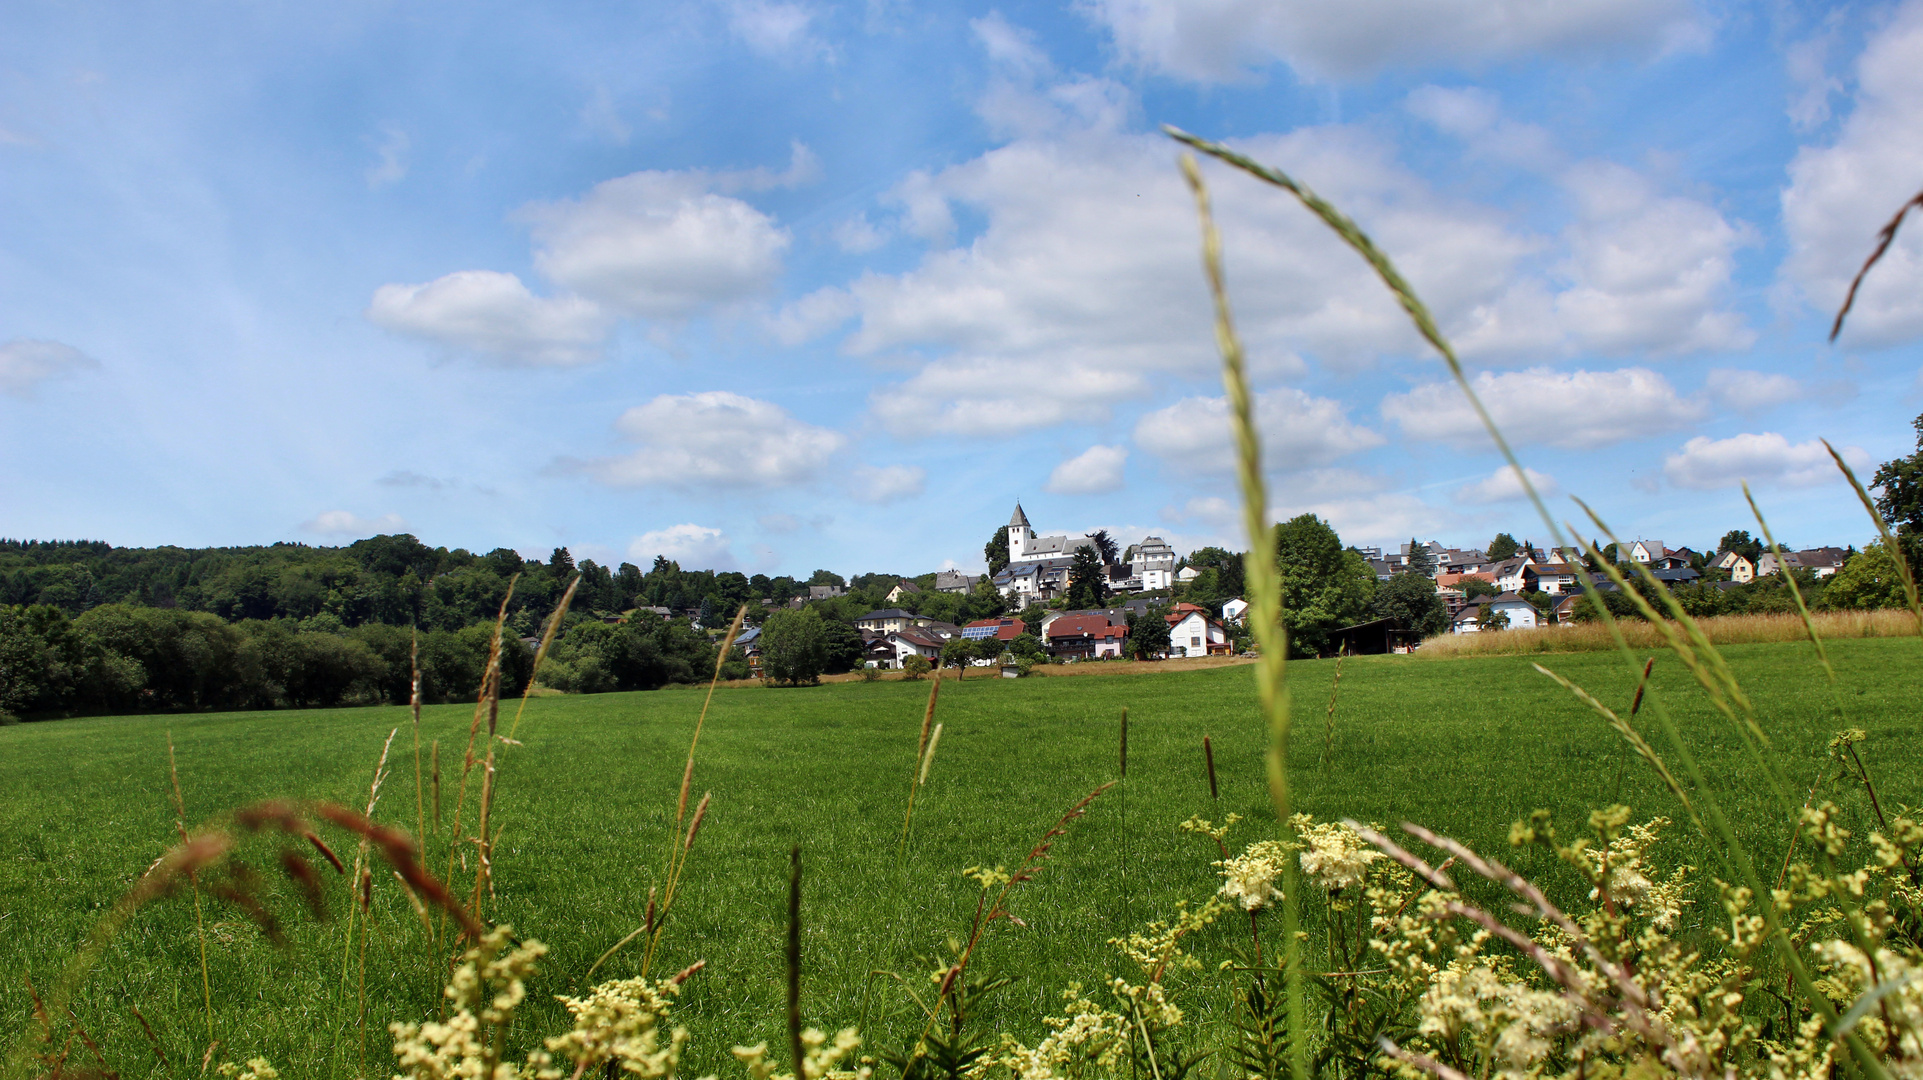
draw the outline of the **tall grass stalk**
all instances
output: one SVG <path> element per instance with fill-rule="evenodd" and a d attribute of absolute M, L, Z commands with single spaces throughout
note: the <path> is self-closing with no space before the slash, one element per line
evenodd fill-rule
<path fill-rule="evenodd" d="M 1564 534 L 1468 379 L 1454 352 L 1426 308 L 1392 263 L 1351 220 L 1291 177 L 1223 146 L 1165 126 L 1171 137 L 1291 193 L 1365 259 L 1397 299 L 1421 335 L 1442 355 L 1453 377 L 1542 518 L 1559 550 L 1567 547 Z M 1779 771 L 1757 746 L 1768 747 L 1748 702 L 1715 647 L 1673 599 L 1664 584 L 1647 578 L 1690 640 L 1686 641 L 1658 617 L 1605 560 L 1604 568 L 1637 602 L 1729 718 L 1782 801 L 1787 803 Z M 1246 455 L 1255 443 L 1245 392 L 1239 406 L 1232 385 L 1240 380 L 1240 344 L 1235 342 L 1220 271 L 1219 242 L 1207 217 L 1207 202 L 1198 167 L 1185 155 L 1182 166 L 1205 217 L 1205 263 L 1216 302 L 1218 342 L 1222 343 L 1226 371 L 1234 371 L 1230 398 L 1243 474 L 1259 469 L 1259 459 Z M 1757 897 L 1768 897 L 1747 850 L 1734 831 L 1694 757 L 1658 696 L 1648 697 L 1666 738 L 1684 767 L 1716 840 L 1718 857 Z M 1870 1080 L 1886 1080 L 1888 1073 L 1854 1031 L 1840 1028 L 1836 1010 L 1817 988 L 1772 903 L 1760 905 L 1769 939 L 1791 973 L 1798 991 L 1831 1032 L 1840 1035 Z M 1578 576 L 1583 589 L 1617 641 L 1618 651 L 1633 671 L 1636 660 L 1587 575 Z M 1258 470 L 1253 485 L 1244 477 L 1245 513 L 1250 516 L 1252 541 L 1260 539 L 1259 516 L 1249 497 L 1262 495 Z M 1254 571 L 1272 560 L 1262 543 L 1251 549 L 1249 583 L 1253 591 L 1260 582 Z M 1292 1064 L 1300 1080 L 1302 1044 L 1291 1039 Z M 1860 484 L 1844 465 L 1844 471 L 1887 534 Z M 1291 986 L 1291 1035 L 1295 1035 L 1299 999 Z M 1857 936 L 1858 913 L 1844 898 L 1852 934 Z M 1919 627 L 1923 631 L 1923 606 L 1915 606 L 1913 590 L 1910 596 Z M 1271 789 L 1276 792 L 1275 751 L 1271 751 Z M 1739 719 L 1729 699 L 1733 699 L 1744 715 Z M 1294 946 L 1294 925 L 1288 927 L 1290 946 Z M 1256 593 L 1260 601 L 1270 599 L 1265 589 Z M 1900 548 L 1891 548 L 1901 566 Z M 1288 903 L 1284 914 L 1293 914 L 1294 904 Z"/>
<path fill-rule="evenodd" d="M 788 1038 L 797 1078 L 805 1078 L 807 1073 L 806 1060 L 802 1036 L 800 1004 L 801 980 L 801 847 L 798 842 L 791 848 L 791 869 L 787 910 L 788 918 L 785 958 L 786 962 L 786 1022 Z"/>
<path fill-rule="evenodd" d="M 1331 691 L 1326 713 L 1323 751 L 1321 764 L 1326 767 L 1332 759 L 1333 753 L 1334 720 L 1343 662 L 1347 652 L 1346 642 L 1344 647 L 1338 651 L 1331 686 Z"/>
<path fill-rule="evenodd" d="M 922 762 L 928 751 L 931 729 L 941 683 L 942 668 L 936 668 L 933 673 L 929 697 L 926 704 L 918 738 L 914 770 L 911 774 L 902 832 L 898 841 L 897 866 L 904 864 L 906 844 L 912 824 L 918 790 L 922 782 Z"/>
<path fill-rule="evenodd" d="M 498 612 L 489 652 L 483 667 L 482 682 L 477 694 L 476 708 L 470 725 L 469 740 L 463 756 L 460 782 L 457 791 L 456 806 L 449 830 L 447 871 L 443 876 L 443 881 L 453 884 L 456 860 L 467 842 L 462 834 L 462 822 L 470 776 L 478 760 L 475 755 L 475 744 L 484 720 L 488 720 L 490 745 L 493 732 L 493 716 L 498 709 L 499 644 L 507 612 L 519 574 L 510 577 Z M 469 911 L 478 920 L 478 901 Z M 477 866 L 476 877 L 477 891 L 481 883 L 480 871 Z"/>
<path fill-rule="evenodd" d="M 704 795 L 693 822 L 683 832 L 698 746 L 723 666 L 745 619 L 747 606 L 744 602 L 738 609 L 719 647 L 710 683 L 692 735 L 677 798 L 675 818 L 666 836 L 666 849 L 661 879 L 661 904 L 655 907 L 652 891 L 642 924 L 607 949 L 589 969 L 583 981 L 590 981 L 595 971 L 617 952 L 644 934 L 648 941 L 639 975 L 645 979 L 654 960 L 665 925 L 666 917 L 674 901 L 693 841 L 708 802 L 708 796 Z"/>
<path fill-rule="evenodd" d="M 1223 359 L 1223 377 L 1230 414 L 1245 527 L 1251 545 L 1245 561 L 1245 578 L 1252 601 L 1248 617 L 1260 654 L 1255 673 L 1259 703 L 1269 731 L 1266 771 L 1272 804 L 1284 839 L 1292 839 L 1288 766 L 1290 707 L 1286 675 L 1287 642 L 1281 618 L 1280 583 L 1268 513 L 1260 444 L 1242 346 L 1235 328 L 1223 271 L 1220 236 L 1214 221 L 1208 189 L 1194 157 L 1184 154 L 1181 168 L 1195 200 L 1202 231 L 1203 266 L 1213 300 L 1216 340 Z M 1283 935 L 1291 1075 L 1297 1080 L 1309 1077 L 1306 1030 L 1306 992 L 1299 937 L 1300 908 L 1298 860 L 1283 859 Z"/>
<path fill-rule="evenodd" d="M 426 794 L 423 783 L 423 778 L 420 727 L 422 679 L 419 664 L 418 648 L 419 640 L 417 628 L 411 634 L 410 653 L 411 683 L 410 698 L 410 708 L 412 720 L 415 782 L 417 799 L 417 841 L 424 860 L 426 837 Z"/>
<path fill-rule="evenodd" d="M 188 878 L 193 900 L 200 969 L 203 983 L 203 995 L 208 1041 L 214 1041 L 213 1015 L 211 1001 L 211 988 L 202 902 L 196 872 L 189 871 Z M 176 831 L 183 845 L 189 839 L 185 824 L 185 810 L 171 731 L 167 732 L 168 761 L 174 805 Z"/>

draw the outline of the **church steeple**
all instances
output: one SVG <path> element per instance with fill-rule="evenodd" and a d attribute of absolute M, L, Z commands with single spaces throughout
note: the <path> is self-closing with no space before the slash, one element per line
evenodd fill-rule
<path fill-rule="evenodd" d="M 1033 535 L 1030 524 L 1018 501 L 1007 529 L 1009 560 L 1017 562 L 1022 561 Z"/>
<path fill-rule="evenodd" d="M 1008 526 L 1011 527 L 1031 528 L 1030 524 L 1021 506 L 1018 501 Z"/>

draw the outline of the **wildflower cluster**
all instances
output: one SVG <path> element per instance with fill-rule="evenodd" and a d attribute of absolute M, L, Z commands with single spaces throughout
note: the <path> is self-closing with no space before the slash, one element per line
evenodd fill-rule
<path fill-rule="evenodd" d="M 514 1013 L 526 998 L 525 982 L 547 949 L 536 940 L 514 946 L 511 927 L 503 925 L 488 932 L 477 945 L 467 950 L 444 992 L 451 1004 L 447 1021 L 391 1024 L 400 1077 L 417 1080 L 515 1080 L 526 1074 L 522 1067 L 501 1060 L 506 1032 Z"/>
<path fill-rule="evenodd" d="M 810 1028 L 802 1031 L 801 1038 L 804 1059 L 802 1070 L 805 1080 L 832 1078 L 839 1080 L 869 1080 L 873 1069 L 862 1062 L 852 1069 L 839 1068 L 841 1062 L 858 1049 L 863 1042 L 854 1028 L 841 1029 L 832 1040 L 821 1030 Z M 795 1074 L 779 1072 L 777 1064 L 770 1056 L 767 1044 L 763 1042 L 751 1047 L 735 1047 L 731 1053 L 743 1064 L 752 1080 L 796 1080 Z"/>

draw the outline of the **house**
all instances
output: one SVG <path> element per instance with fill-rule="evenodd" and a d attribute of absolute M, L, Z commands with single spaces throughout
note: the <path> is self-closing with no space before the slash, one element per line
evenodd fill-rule
<path fill-rule="evenodd" d="M 1472 633 L 1483 629 L 1484 623 L 1498 613 L 1508 617 L 1508 629 L 1533 628 L 1541 624 L 1541 618 L 1535 607 L 1514 592 L 1506 592 L 1501 595 L 1466 606 L 1454 618 L 1451 629 L 1456 633 Z"/>
<path fill-rule="evenodd" d="M 1727 571 L 1731 582 L 1738 583 L 1749 583 L 1756 575 L 1756 567 L 1747 557 L 1737 552 L 1726 552 L 1714 564 L 1716 568 Z"/>
<path fill-rule="evenodd" d="M 1466 602 L 1466 594 L 1458 589 L 1443 587 L 1438 587 L 1436 594 L 1444 603 L 1447 614 L 1452 620 L 1456 614 L 1458 614 Z"/>
<path fill-rule="evenodd" d="M 897 657 L 896 650 L 886 634 L 873 631 L 862 631 L 863 645 L 863 665 L 867 667 L 886 668 L 895 666 Z"/>
<path fill-rule="evenodd" d="M 1465 580 L 1477 580 L 1494 586 L 1494 579 L 1491 573 L 1487 571 L 1454 573 L 1439 574 L 1435 579 L 1439 590 L 1457 590 Z"/>
<path fill-rule="evenodd" d="M 1683 569 L 1692 568 L 1697 560 L 1701 559 L 1700 555 L 1687 547 L 1667 550 L 1663 557 L 1654 563 L 1657 568 L 1666 569 Z"/>
<path fill-rule="evenodd" d="M 759 677 L 761 665 L 761 648 L 759 642 L 761 627 L 744 627 L 735 638 L 733 647 L 739 649 L 748 662 L 751 677 Z"/>
<path fill-rule="evenodd" d="M 902 579 L 890 591 L 885 598 L 888 603 L 898 603 L 903 597 L 921 592 L 920 586 L 909 580 Z"/>
<path fill-rule="evenodd" d="M 1236 598 L 1225 602 L 1222 606 L 1221 610 L 1223 621 L 1241 623 L 1249 605 L 1244 599 Z"/>
<path fill-rule="evenodd" d="M 1205 609 L 1191 603 L 1180 603 L 1166 617 L 1170 627 L 1170 656 L 1192 657 L 1228 653 L 1231 647 L 1225 629 L 1221 623 L 1209 617 Z"/>
<path fill-rule="evenodd" d="M 1528 557 L 1521 555 L 1495 563 L 1489 572 L 1489 578 L 1500 593 L 1517 593 L 1528 590 L 1532 590 L 1534 582 L 1530 573 L 1531 561 Z"/>
<path fill-rule="evenodd" d="M 1840 570 L 1846 560 L 1845 550 L 1832 547 L 1814 548 L 1796 552 L 1798 565 L 1809 570 L 1818 578 L 1826 578 Z"/>
<path fill-rule="evenodd" d="M 910 629 L 887 632 L 884 639 L 892 649 L 894 655 L 892 666 L 899 668 L 904 661 L 911 656 L 919 655 L 937 664 L 942 651 L 948 641 L 961 635 L 961 628 L 950 624 L 930 622 Z"/>
<path fill-rule="evenodd" d="M 1531 566 L 1531 573 L 1538 591 L 1559 595 L 1571 591 L 1580 591 L 1580 574 L 1585 573 L 1578 564 L 1559 562 L 1541 562 Z"/>
<path fill-rule="evenodd" d="M 962 637 L 972 640 L 995 638 L 1007 642 L 1026 632 L 1026 623 L 1019 618 L 980 619 L 967 623 L 961 629 Z"/>
<path fill-rule="evenodd" d="M 1051 655 L 1068 658 L 1097 659 L 1121 657 L 1128 632 L 1127 625 L 1117 625 L 1102 613 L 1071 615 L 1055 619 L 1046 630 L 1046 646 Z"/>
<path fill-rule="evenodd" d="M 1127 564 L 1129 579 L 1140 579 L 1139 590 L 1144 591 L 1170 588 L 1173 582 L 1176 558 L 1173 548 L 1161 538 L 1152 535 L 1125 551 L 1123 561 Z"/>
<path fill-rule="evenodd" d="M 1583 598 L 1583 594 L 1579 591 L 1572 591 L 1558 602 L 1552 610 L 1552 617 L 1558 625 L 1565 625 L 1573 623 L 1575 611 L 1579 603 Z"/>
<path fill-rule="evenodd" d="M 1066 592 L 1072 563 L 1071 558 L 1056 558 L 1020 564 L 1012 563 L 994 576 L 993 583 L 1002 594 L 1022 604 L 1054 598 Z"/>
<path fill-rule="evenodd" d="M 1186 566 L 1175 574 L 1175 581 L 1180 584 L 1187 584 L 1192 582 L 1200 576 L 1200 571 L 1192 566 Z"/>
<path fill-rule="evenodd" d="M 934 621 L 898 608 L 892 608 L 872 611 L 858 618 L 855 623 L 858 629 L 888 633 L 926 625 Z"/>
<path fill-rule="evenodd" d="M 1487 566 L 1491 562 L 1483 551 L 1475 549 L 1445 549 L 1433 555 L 1435 572 L 1438 576 L 1447 573 L 1459 574 L 1476 572 Z"/>
<path fill-rule="evenodd" d="M 808 587 L 808 600 L 820 600 L 838 597 L 846 594 L 846 588 L 841 586 L 812 585 Z"/>
<path fill-rule="evenodd" d="M 1694 569 L 1685 566 L 1678 568 L 1664 568 L 1652 569 L 1651 575 L 1672 589 L 1684 585 L 1690 584 L 1700 579 L 1702 575 Z"/>
<path fill-rule="evenodd" d="M 1637 540 L 1624 547 L 1619 549 L 1619 558 L 1647 564 L 1655 564 L 1664 559 L 1668 551 L 1661 541 L 1647 540 Z"/>
<path fill-rule="evenodd" d="M 1371 568 L 1377 578 L 1378 582 L 1387 582 L 1393 577 L 1396 567 L 1385 559 L 1368 559 Z"/>
<path fill-rule="evenodd" d="M 934 589 L 938 592 L 964 594 L 972 592 L 982 575 L 971 575 L 950 571 L 940 571 L 935 574 Z"/>

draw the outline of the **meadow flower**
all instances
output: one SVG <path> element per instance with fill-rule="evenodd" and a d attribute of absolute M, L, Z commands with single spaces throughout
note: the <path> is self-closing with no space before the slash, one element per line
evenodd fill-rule
<path fill-rule="evenodd" d="M 467 951 L 443 993 L 452 1002 L 448 1021 L 390 1025 L 401 1079 L 416 1080 L 515 1080 L 523 1073 L 519 1067 L 495 1059 L 494 1033 L 507 1025 L 526 995 L 525 981 L 547 949 L 541 942 L 531 940 L 512 949 L 512 927 L 502 925 L 490 931 L 478 944 Z"/>
<path fill-rule="evenodd" d="M 256 1057 L 247 1061 L 244 1066 L 229 1062 L 219 1065 L 216 1070 L 222 1076 L 232 1080 L 278 1080 L 279 1073 L 266 1058 Z"/>
<path fill-rule="evenodd" d="M 1366 842 L 1350 827 L 1338 822 L 1315 824 L 1307 814 L 1297 814 L 1291 820 L 1304 845 L 1300 858 L 1301 869 L 1324 888 L 1332 891 L 1362 884 L 1371 863 L 1383 857 L 1382 853 Z"/>
<path fill-rule="evenodd" d="M 849 1080 L 867 1080 L 872 1074 L 872 1068 L 863 1063 L 853 1070 L 837 1070 L 836 1065 L 860 1046 L 862 1040 L 854 1028 L 841 1029 L 831 1041 L 821 1030 L 810 1028 L 802 1032 L 801 1039 L 804 1057 L 803 1070 L 806 1080 L 831 1077 Z M 777 1072 L 778 1065 L 769 1057 L 768 1046 L 765 1041 L 750 1047 L 734 1047 L 732 1053 L 744 1066 L 752 1080 L 795 1080 L 794 1074 Z"/>
<path fill-rule="evenodd" d="M 1274 884 L 1284 871 L 1284 862 L 1293 846 L 1280 841 L 1264 840 L 1250 844 L 1240 856 L 1214 862 L 1225 880 L 1218 893 L 1235 901 L 1248 911 L 1254 911 L 1283 898 L 1283 891 Z"/>
<path fill-rule="evenodd" d="M 569 1070 L 548 1067 L 549 1054 L 534 1063 L 538 1080 L 554 1080 L 605 1064 L 616 1064 L 626 1074 L 657 1080 L 674 1077 L 687 1036 L 685 1028 L 674 1028 L 664 1045 L 660 1038 L 660 1026 L 679 987 L 671 979 L 657 982 L 638 978 L 608 982 L 594 987 L 585 998 L 556 997 L 575 1020 L 572 1031 L 545 1040 L 546 1051 L 563 1055 L 577 1067 Z"/>

